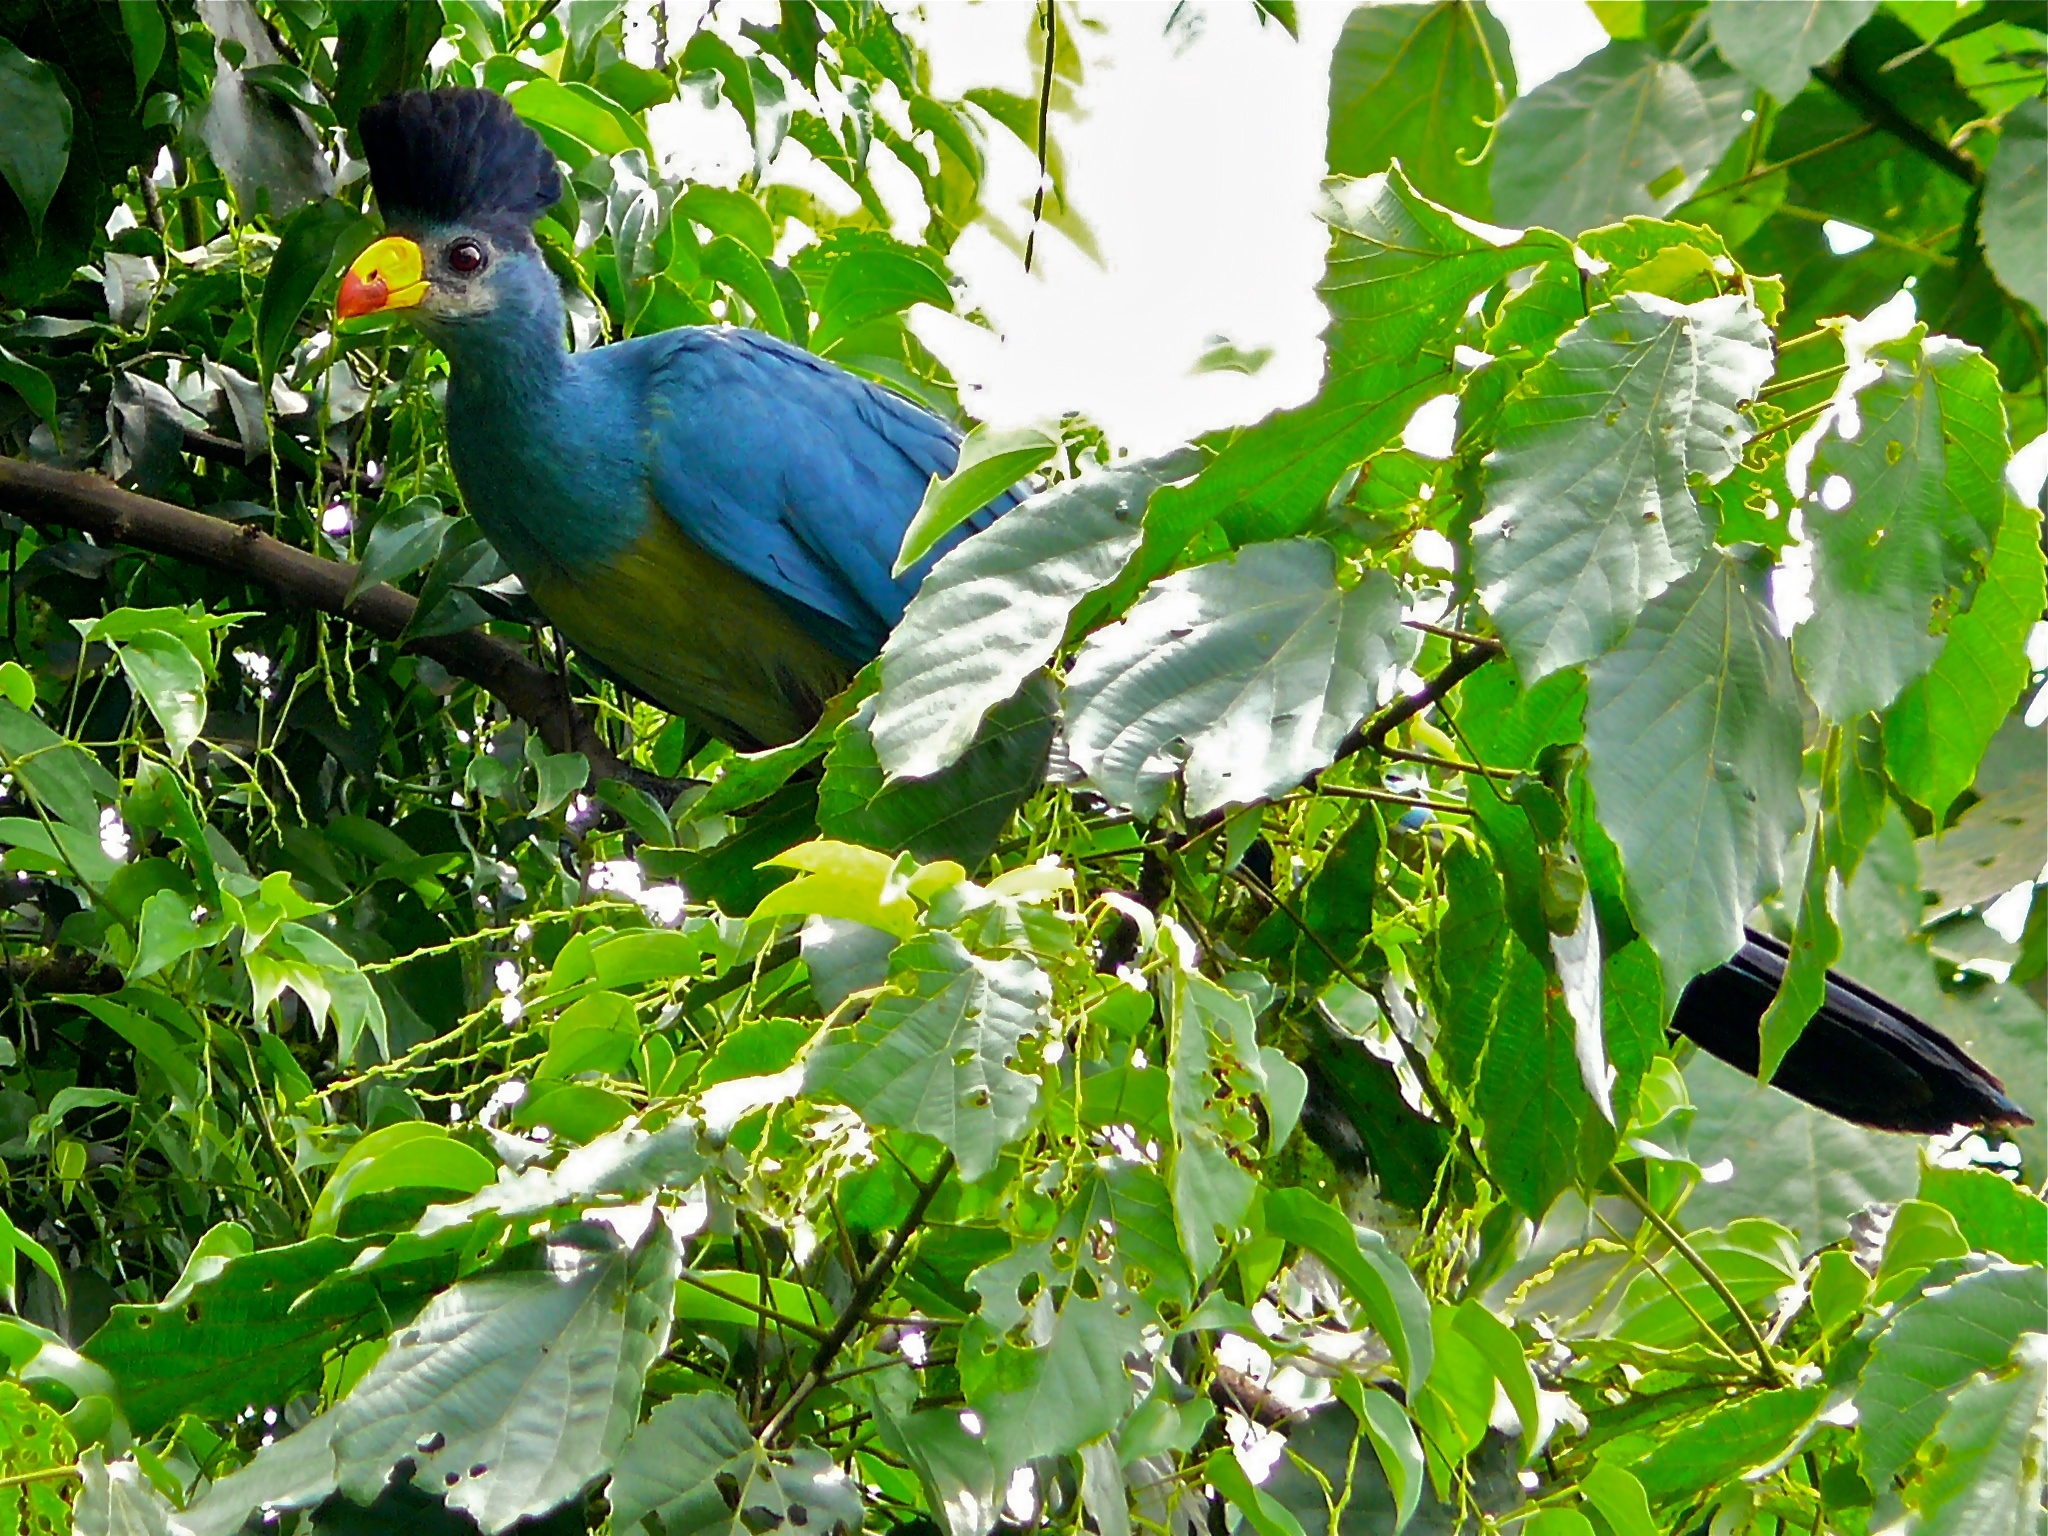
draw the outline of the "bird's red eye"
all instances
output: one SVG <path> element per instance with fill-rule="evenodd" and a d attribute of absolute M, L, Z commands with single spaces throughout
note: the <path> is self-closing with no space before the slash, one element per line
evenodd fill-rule
<path fill-rule="evenodd" d="M 487 260 L 485 252 L 479 243 L 473 240 L 463 239 L 455 242 L 448 248 L 447 259 L 449 266 L 458 273 L 466 275 L 475 273 L 483 269 Z"/>

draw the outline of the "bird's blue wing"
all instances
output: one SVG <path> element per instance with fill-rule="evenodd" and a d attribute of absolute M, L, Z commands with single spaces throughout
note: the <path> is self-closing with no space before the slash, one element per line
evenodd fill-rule
<path fill-rule="evenodd" d="M 996 499 L 900 580 L 890 570 L 931 476 L 950 474 L 958 458 L 958 437 L 947 424 L 911 403 L 796 347 L 746 330 L 683 329 L 648 338 L 649 475 L 654 498 L 692 541 L 769 588 L 814 636 L 850 659 L 863 662 L 877 653 L 934 558 L 1015 502 L 1014 491 Z"/>

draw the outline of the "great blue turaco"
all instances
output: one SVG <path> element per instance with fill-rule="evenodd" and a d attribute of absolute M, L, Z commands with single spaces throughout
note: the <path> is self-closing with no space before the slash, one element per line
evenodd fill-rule
<path fill-rule="evenodd" d="M 792 740 L 876 653 L 937 555 L 1008 510 L 1020 492 L 999 496 L 900 579 L 890 569 L 930 479 L 955 468 L 957 432 L 921 407 L 796 346 L 750 329 L 690 326 L 572 353 L 559 284 L 536 245 L 531 227 L 562 195 L 555 157 L 503 98 L 481 89 L 447 89 L 395 95 L 363 111 L 359 129 L 386 232 L 345 273 L 336 310 L 344 317 L 401 309 L 450 359 L 446 438 L 467 508 L 550 622 L 588 659 L 627 688 L 746 749 Z M 1776 1075 L 1776 1086 L 1830 1113 L 1879 1129 L 1921 1133 L 2026 1120 L 1997 1080 L 1934 1028 L 1842 978 L 1830 978 L 1825 1003 Z M 1783 972 L 1783 950 L 1755 934 L 1729 963 L 1692 981 L 1675 1011 L 1674 1028 L 1738 1069 L 1757 1070 L 1759 1022 Z M 1327 1096 L 1306 1121 L 1339 1160 L 1353 1157 L 1342 1104 Z"/>

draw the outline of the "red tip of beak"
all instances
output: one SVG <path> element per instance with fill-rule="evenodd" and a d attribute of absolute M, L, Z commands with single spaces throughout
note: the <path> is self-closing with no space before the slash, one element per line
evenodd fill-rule
<path fill-rule="evenodd" d="M 342 278 L 336 306 L 336 317 L 345 320 L 384 309 L 388 300 L 388 287 L 380 276 L 365 282 L 351 269 Z"/>

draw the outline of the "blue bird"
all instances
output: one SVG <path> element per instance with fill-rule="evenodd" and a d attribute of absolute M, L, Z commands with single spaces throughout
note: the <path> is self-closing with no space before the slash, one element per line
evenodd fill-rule
<path fill-rule="evenodd" d="M 745 750 L 786 742 L 808 730 L 822 707 L 879 649 L 934 559 L 1015 502 L 1006 492 L 899 579 L 890 569 L 931 476 L 950 474 L 958 458 L 958 434 L 933 414 L 802 349 L 750 329 L 686 327 L 580 353 L 569 351 L 561 290 L 534 242 L 532 226 L 562 192 L 553 154 L 501 97 L 480 89 L 403 93 L 366 108 L 358 124 L 386 232 L 344 274 L 337 315 L 402 310 L 450 359 L 446 437 L 467 508 L 551 623 L 588 659 L 627 688 Z"/>

